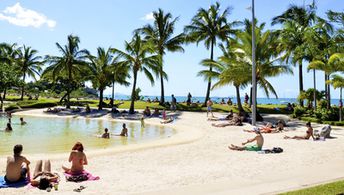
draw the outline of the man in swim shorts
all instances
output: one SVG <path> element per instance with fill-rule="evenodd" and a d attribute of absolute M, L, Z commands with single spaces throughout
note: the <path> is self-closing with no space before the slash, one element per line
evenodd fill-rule
<path fill-rule="evenodd" d="M 25 179 L 30 177 L 29 168 L 30 161 L 29 161 L 25 158 L 27 157 L 21 156 L 22 149 L 23 151 L 23 146 L 20 144 L 16 145 L 15 145 L 13 150 L 14 154 L 12 158 L 12 156 L 7 157 L 7 163 L 6 170 L 5 181 L 11 183 L 21 181 Z"/>
<path fill-rule="evenodd" d="M 262 135 L 259 130 L 259 128 L 255 127 L 257 128 L 254 128 L 256 135 L 254 138 L 250 139 L 249 139 L 245 142 L 242 143 L 243 146 L 238 146 L 231 144 L 231 145 L 227 147 L 232 150 L 243 151 L 243 150 L 250 151 L 258 151 L 262 150 L 262 147 L 264 143 L 264 139 Z M 244 146 L 248 143 L 254 142 L 255 141 L 256 141 L 256 145 L 246 146 Z"/>

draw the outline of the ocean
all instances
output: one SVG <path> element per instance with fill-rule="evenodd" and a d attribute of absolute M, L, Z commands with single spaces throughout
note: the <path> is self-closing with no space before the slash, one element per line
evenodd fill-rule
<path fill-rule="evenodd" d="M 295 98 L 277 98 L 279 99 L 273 98 L 257 98 L 257 103 L 260 104 L 281 104 L 294 103 L 298 103 L 297 99 Z M 223 98 L 226 103 L 228 100 L 228 98 L 232 98 L 231 99 L 234 104 L 237 104 L 236 97 L 218 97 L 214 96 L 210 98 L 213 100 L 211 101 L 219 103 Z M 130 96 L 126 95 L 117 95 L 116 93 L 115 98 L 117 100 L 126 100 L 130 99 Z M 153 101 L 157 97 L 160 101 L 160 96 L 156 96 L 142 95 L 144 101 L 148 100 L 148 98 Z M 205 98 L 206 97 L 192 97 L 192 102 L 204 102 Z M 186 102 L 187 98 L 186 96 L 174 96 L 177 100 L 177 102 Z M 339 99 L 331 99 L 331 104 L 334 105 L 339 105 Z M 165 96 L 165 101 L 171 101 L 171 96 Z M 109 99 L 112 95 L 106 95 L 103 97 L 108 97 Z M 241 101 L 244 102 L 244 97 L 241 97 Z"/>

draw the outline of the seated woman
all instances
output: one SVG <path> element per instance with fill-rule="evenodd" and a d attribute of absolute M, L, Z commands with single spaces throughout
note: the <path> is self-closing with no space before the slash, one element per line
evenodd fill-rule
<path fill-rule="evenodd" d="M 85 154 L 83 151 L 84 149 L 82 143 L 78 142 L 73 146 L 73 147 L 69 157 L 69 159 L 68 161 L 72 163 L 71 169 L 64 166 L 62 166 L 63 170 L 68 173 L 73 174 L 78 174 L 82 173 L 84 169 L 84 165 L 86 165 L 88 164 L 86 155 Z"/>
<path fill-rule="evenodd" d="M 303 140 L 307 140 L 311 137 L 312 137 L 314 141 L 315 139 L 315 138 L 313 134 L 313 128 L 311 127 L 311 123 L 309 122 L 307 122 L 306 125 L 307 128 L 306 135 L 300 136 L 294 136 L 292 137 L 288 136 L 284 136 L 284 139 L 290 139 Z"/>
<path fill-rule="evenodd" d="M 151 112 L 148 106 L 146 106 L 145 110 L 143 112 L 144 116 L 148 116 L 147 117 L 151 116 Z"/>
<path fill-rule="evenodd" d="M 251 151 L 258 151 L 262 150 L 263 145 L 264 143 L 264 139 L 262 135 L 258 129 L 255 131 L 256 135 L 254 138 L 250 139 L 249 139 L 245 142 L 242 143 L 242 146 L 237 146 L 232 144 L 229 146 L 227 147 L 232 150 L 244 151 L 242 150 Z M 256 145 L 248 146 L 244 146 L 248 143 L 254 142 L 255 141 L 256 141 Z"/>
<path fill-rule="evenodd" d="M 46 160 L 44 163 L 44 167 L 42 172 L 43 163 L 42 160 L 39 160 L 36 165 L 33 176 L 32 180 L 30 181 L 32 186 L 38 187 L 39 189 L 44 190 L 50 187 L 51 188 L 53 183 L 59 182 L 58 181 L 59 175 L 51 173 L 51 165 L 50 160 Z"/>
<path fill-rule="evenodd" d="M 153 113 L 152 116 L 153 117 L 159 117 L 160 113 L 158 108 L 155 108 Z"/>

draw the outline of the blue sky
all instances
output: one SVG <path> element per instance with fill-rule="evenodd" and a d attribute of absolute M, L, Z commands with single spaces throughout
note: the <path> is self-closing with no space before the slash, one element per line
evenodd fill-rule
<path fill-rule="evenodd" d="M 133 30 L 137 29 L 150 22 L 150 14 L 160 8 L 167 12 L 171 12 L 174 17 L 179 17 L 176 29 L 176 33 L 182 32 L 184 26 L 187 25 L 200 7 L 206 8 L 217 1 L 211 0 L 101 0 L 96 1 L 74 0 L 26 0 L 20 1 L 0 0 L 0 42 L 24 44 L 31 46 L 39 51 L 40 55 L 59 55 L 55 42 L 65 45 L 68 34 L 78 35 L 81 40 L 80 48 L 86 48 L 94 54 L 97 47 L 115 47 L 123 50 L 124 41 L 131 39 Z M 184 47 L 185 53 L 166 53 L 164 67 L 169 76 L 169 80 L 165 84 L 165 95 L 173 94 L 185 97 L 189 91 L 194 96 L 204 96 L 206 91 L 206 82 L 200 77 L 196 76 L 198 71 L 203 68 L 198 64 L 202 59 L 210 57 L 208 52 L 202 43 L 197 46 L 192 44 Z M 282 13 L 291 4 L 303 5 L 304 0 L 256 0 L 256 16 L 259 22 L 266 22 L 268 28 L 273 17 Z M 298 71 L 294 67 L 294 75 L 286 75 L 269 79 L 278 93 L 279 97 L 296 97 L 298 93 Z M 219 0 L 223 8 L 229 6 L 233 8 L 228 18 L 230 21 L 251 18 L 251 12 L 245 8 L 250 6 L 252 0 Z M 318 15 L 323 16 L 328 9 L 335 11 L 343 11 L 343 0 L 317 0 Z M 138 85 L 142 90 L 144 95 L 160 95 L 160 82 L 157 81 L 153 88 L 141 73 L 138 77 Z M 234 96 L 235 90 L 233 86 L 229 86 L 211 91 L 212 96 Z M 312 87 L 313 79 L 311 72 L 307 73 L 305 68 L 304 73 L 304 89 Z M 317 88 L 324 89 L 324 76 L 322 72 L 317 72 Z M 116 92 L 129 95 L 132 87 L 124 87 L 116 85 Z M 338 97 L 339 91 L 332 91 L 333 98 Z M 262 91 L 258 91 L 258 97 L 265 97 Z M 242 90 L 241 95 L 249 91 L 249 88 Z M 216 50 L 215 56 L 219 56 L 220 52 Z M 306 5 L 312 1 L 305 0 Z M 105 93 L 111 93 L 109 88 Z"/>

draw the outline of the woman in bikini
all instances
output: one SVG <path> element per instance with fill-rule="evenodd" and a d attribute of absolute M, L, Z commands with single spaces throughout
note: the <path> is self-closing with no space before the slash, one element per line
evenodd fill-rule
<path fill-rule="evenodd" d="M 315 139 L 313 133 L 313 128 L 311 127 L 311 123 L 309 122 L 307 122 L 306 125 L 307 128 L 306 135 L 302 136 L 295 136 L 291 137 L 289 136 L 285 136 L 284 139 L 289 139 L 304 140 L 308 140 L 311 136 L 313 139 L 314 140 Z"/>
<path fill-rule="evenodd" d="M 84 167 L 83 166 L 88 164 L 86 155 L 85 154 L 83 151 L 84 149 L 82 143 L 78 142 L 73 146 L 73 147 L 69 157 L 69 162 L 72 162 L 72 164 L 71 168 L 68 168 L 64 166 L 62 166 L 65 172 L 73 174 L 83 173 Z"/>
<path fill-rule="evenodd" d="M 56 174 L 51 173 L 51 165 L 50 160 L 46 160 L 44 163 L 44 167 L 42 172 L 43 162 L 42 160 L 39 160 L 36 165 L 33 176 L 33 178 L 31 181 L 31 185 L 34 186 L 38 187 L 40 189 L 44 190 L 50 187 L 51 188 L 53 183 L 57 183 L 58 181 L 59 176 Z"/>

